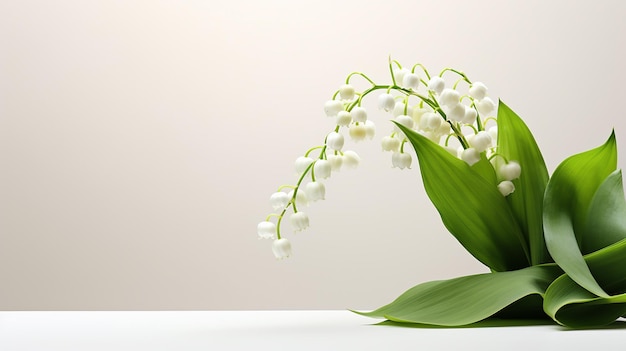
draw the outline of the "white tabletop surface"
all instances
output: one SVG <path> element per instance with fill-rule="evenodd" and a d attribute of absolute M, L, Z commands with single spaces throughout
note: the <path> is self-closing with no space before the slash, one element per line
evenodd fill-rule
<path fill-rule="evenodd" d="M 0 312 L 0 351 L 91 350 L 203 350 L 355 350 L 533 350 L 599 350 L 606 347 L 623 346 L 626 339 L 626 322 L 609 328 L 590 330 L 567 330 L 555 325 L 471 328 L 414 328 L 379 325 L 373 325 L 377 320 L 366 318 L 347 311 L 221 311 L 117 312 Z"/>

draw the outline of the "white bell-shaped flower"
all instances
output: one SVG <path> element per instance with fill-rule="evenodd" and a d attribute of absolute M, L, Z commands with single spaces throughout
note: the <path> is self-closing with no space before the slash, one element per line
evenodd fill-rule
<path fill-rule="evenodd" d="M 300 188 L 297 192 L 295 202 L 296 200 L 296 205 L 300 207 L 307 206 L 308 206 L 308 199 L 304 190 Z M 295 190 L 291 190 L 288 194 L 289 198 L 293 200 Z"/>
<path fill-rule="evenodd" d="M 374 138 L 376 129 L 375 125 L 372 121 L 368 120 L 365 123 L 366 137 L 371 140 L 372 139 Z"/>
<path fill-rule="evenodd" d="M 465 106 L 465 111 L 464 116 L 461 121 L 462 123 L 467 124 L 474 124 L 476 121 L 477 116 L 477 112 L 474 108 L 467 106 Z"/>
<path fill-rule="evenodd" d="M 383 110 L 388 112 L 393 110 L 396 104 L 394 97 L 390 94 L 388 93 L 384 93 L 380 95 L 378 99 L 378 103 L 379 109 Z"/>
<path fill-rule="evenodd" d="M 309 218 L 307 214 L 303 212 L 299 211 L 300 212 L 293 213 L 290 217 L 290 222 L 295 232 L 301 231 L 309 227 Z"/>
<path fill-rule="evenodd" d="M 402 85 L 406 88 L 412 89 L 413 90 L 417 90 L 419 87 L 420 82 L 420 78 L 417 74 L 413 73 L 408 73 L 406 74 L 405 74 L 402 81 Z"/>
<path fill-rule="evenodd" d="M 471 97 L 477 100 L 481 100 L 485 98 L 487 92 L 487 88 L 483 83 L 479 82 L 475 82 L 471 84 L 471 85 L 468 92 Z"/>
<path fill-rule="evenodd" d="M 503 165 L 499 168 L 499 174 L 501 178 L 502 179 L 507 180 L 511 180 L 519 178 L 521 174 L 521 166 L 515 161 L 510 161 L 510 162 Z"/>
<path fill-rule="evenodd" d="M 474 148 L 470 147 L 462 151 L 461 155 L 461 159 L 471 166 L 480 161 L 480 153 Z"/>
<path fill-rule="evenodd" d="M 395 168 L 406 169 L 404 168 L 410 169 L 411 164 L 412 162 L 412 158 L 410 154 L 406 153 L 394 152 L 392 156 L 392 166 Z"/>
<path fill-rule="evenodd" d="M 343 162 L 343 156 L 339 154 L 335 155 L 336 154 L 332 154 L 327 156 L 327 160 L 328 160 L 331 166 L 332 171 L 334 172 L 338 171 L 342 168 Z"/>
<path fill-rule="evenodd" d="M 344 110 L 344 106 L 342 102 L 337 100 L 330 100 L 325 103 L 324 108 L 325 114 L 329 117 L 335 117 L 339 112 Z"/>
<path fill-rule="evenodd" d="M 330 149 L 338 151 L 341 151 L 344 145 L 344 138 L 342 134 L 332 131 L 334 132 L 329 133 L 327 137 L 326 144 Z"/>
<path fill-rule="evenodd" d="M 420 121 L 420 129 L 426 131 L 430 131 L 437 130 L 441 125 L 444 122 L 442 117 L 439 115 L 435 113 L 431 112 L 426 112 L 422 117 Z"/>
<path fill-rule="evenodd" d="M 313 202 L 320 200 L 324 200 L 325 198 L 325 188 L 324 184 L 320 182 L 315 181 L 307 184 L 305 187 L 308 199 Z"/>
<path fill-rule="evenodd" d="M 506 197 L 515 191 L 515 187 L 513 183 L 510 181 L 506 180 L 501 182 L 500 182 L 497 187 L 501 194 Z"/>
<path fill-rule="evenodd" d="M 470 142 L 471 146 L 479 152 L 479 153 L 484 151 L 488 149 L 488 148 L 492 146 L 492 141 L 491 137 L 489 133 L 485 131 L 479 131 L 478 133 L 473 136 L 470 140 Z"/>
<path fill-rule="evenodd" d="M 296 159 L 295 163 L 295 167 L 296 173 L 301 174 L 305 171 L 314 160 L 312 158 L 304 156 L 301 156 Z"/>
<path fill-rule="evenodd" d="M 395 152 L 399 151 L 400 145 L 401 147 L 401 142 L 398 138 L 389 136 L 386 136 L 382 138 L 381 143 L 383 151 L 388 151 Z"/>
<path fill-rule="evenodd" d="M 397 85 L 402 85 L 403 81 L 405 76 L 410 73 L 410 70 L 409 70 L 405 68 L 395 68 L 393 71 L 395 81 Z"/>
<path fill-rule="evenodd" d="M 493 141 L 497 141 L 498 137 L 498 130 L 497 126 L 493 126 L 488 129 L 488 133 L 489 133 Z"/>
<path fill-rule="evenodd" d="M 496 106 L 496 104 L 489 97 L 485 97 L 485 98 L 479 101 L 476 105 L 477 108 L 479 113 L 483 116 L 487 116 L 488 115 L 495 110 Z"/>
<path fill-rule="evenodd" d="M 284 238 L 279 239 L 275 240 L 274 241 L 272 245 L 272 249 L 273 253 L 277 259 L 282 259 L 287 258 L 292 254 L 292 250 L 291 245 L 288 239 Z"/>
<path fill-rule="evenodd" d="M 396 101 L 396 103 L 393 110 L 392 111 L 392 115 L 395 117 L 406 114 L 406 115 L 410 115 L 412 114 L 412 110 L 411 106 L 407 106 L 405 102 L 403 101 Z"/>
<path fill-rule="evenodd" d="M 366 109 L 360 106 L 356 106 L 358 107 L 353 108 L 351 112 L 352 118 L 355 122 L 363 122 L 363 123 L 367 121 L 367 114 Z"/>
<path fill-rule="evenodd" d="M 433 77 L 429 80 L 428 85 L 429 90 L 433 91 L 438 95 L 442 93 L 445 87 L 445 83 L 444 79 L 438 76 L 434 76 L 436 77 Z"/>
<path fill-rule="evenodd" d="M 460 103 L 456 103 L 458 104 L 451 105 L 447 105 L 445 109 L 446 115 L 449 120 L 457 122 L 461 122 L 465 116 L 466 110 L 466 106 Z"/>
<path fill-rule="evenodd" d="M 279 210 L 285 208 L 288 204 L 290 202 L 291 198 L 287 193 L 280 191 L 275 193 L 270 196 L 270 204 L 274 210 Z"/>
<path fill-rule="evenodd" d="M 364 123 L 360 123 L 358 124 L 354 124 L 350 126 L 349 130 L 349 134 L 351 138 L 355 141 L 361 141 L 365 139 L 367 135 L 367 132 L 366 127 Z"/>
<path fill-rule="evenodd" d="M 426 108 L 421 108 L 416 106 L 412 110 L 412 112 L 411 116 L 416 124 L 417 125 L 419 126 L 421 122 L 421 118 L 427 113 L 432 111 Z"/>
<path fill-rule="evenodd" d="M 414 125 L 414 122 L 412 118 L 406 115 L 400 115 L 395 118 L 394 121 L 399 124 L 409 129 L 412 129 Z M 394 131 L 399 134 L 404 135 L 404 134 L 399 128 L 397 125 L 394 125 Z"/>
<path fill-rule="evenodd" d="M 355 96 L 355 88 L 348 84 L 344 84 L 346 85 L 341 86 L 339 90 L 339 94 L 342 100 L 353 100 Z"/>
<path fill-rule="evenodd" d="M 440 105 L 445 106 L 452 107 L 460 103 L 460 94 L 459 92 L 455 90 L 450 88 L 445 88 L 440 95 L 439 101 Z"/>
<path fill-rule="evenodd" d="M 277 229 L 276 225 L 272 222 L 266 221 L 258 223 L 258 232 L 259 238 L 266 239 L 273 239 L 276 235 Z"/>
<path fill-rule="evenodd" d="M 360 162 L 360 158 L 356 152 L 349 150 L 344 152 L 343 157 L 343 166 L 348 169 L 352 169 L 357 168 Z"/>
<path fill-rule="evenodd" d="M 321 159 L 316 161 L 315 160 L 314 169 L 315 177 L 322 179 L 326 179 L 330 177 L 332 169 L 331 164 L 328 160 L 325 160 Z"/>
<path fill-rule="evenodd" d="M 350 112 L 348 111 L 340 111 L 337 115 L 336 120 L 336 124 L 340 126 L 348 126 L 352 121 L 352 117 Z"/>

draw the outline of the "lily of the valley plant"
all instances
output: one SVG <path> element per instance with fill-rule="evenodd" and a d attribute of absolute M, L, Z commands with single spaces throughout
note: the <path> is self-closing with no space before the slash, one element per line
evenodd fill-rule
<path fill-rule="evenodd" d="M 447 229 L 475 258 L 490 268 L 491 272 L 416 285 L 389 304 L 371 312 L 361 314 L 397 322 L 444 326 L 470 325 L 489 318 L 527 318 L 548 317 L 565 326 L 577 328 L 607 325 L 626 315 L 626 210 L 621 171 L 616 169 L 617 158 L 616 141 L 613 132 L 604 144 L 594 149 L 571 156 L 561 163 L 550 177 L 541 153 L 531 132 L 515 112 L 501 101 L 497 104 L 488 96 L 485 84 L 472 81 L 462 72 L 448 68 L 433 76 L 420 63 L 408 68 L 390 60 L 391 83 L 379 84 L 360 72 L 352 73 L 324 106 L 325 114 L 334 121 L 334 129 L 328 133 L 321 145 L 313 147 L 296 160 L 297 183 L 282 186 L 271 196 L 270 201 L 275 211 L 257 226 L 259 237 L 271 239 L 274 256 L 280 259 L 291 255 L 291 242 L 280 232 L 285 217 L 295 232 L 309 227 L 309 217 L 302 210 L 305 203 L 325 199 L 324 180 L 343 167 L 354 168 L 361 160 L 354 151 L 344 150 L 344 138 L 349 137 L 357 141 L 373 138 L 375 128 L 362 104 L 367 95 L 377 95 L 379 108 L 393 115 L 393 131 L 382 138 L 382 149 L 391 153 L 392 166 L 402 169 L 410 168 L 412 161 L 409 143 L 415 151 L 426 191 Z M 358 92 L 350 82 L 355 79 L 365 81 L 368 87 Z"/>

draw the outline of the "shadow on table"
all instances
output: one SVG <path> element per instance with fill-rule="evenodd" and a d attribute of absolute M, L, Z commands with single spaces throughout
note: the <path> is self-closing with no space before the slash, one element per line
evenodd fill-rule
<path fill-rule="evenodd" d="M 512 327 L 537 326 L 550 326 L 567 331 L 570 330 L 582 330 L 580 329 L 565 328 L 548 319 L 503 319 L 491 318 L 468 325 L 460 326 L 441 326 L 416 323 L 401 323 L 388 320 L 373 324 L 377 326 L 387 326 L 411 328 L 434 329 L 451 329 L 474 328 Z M 626 329 L 626 320 L 618 320 L 611 324 L 603 327 L 583 328 L 586 330 L 603 330 Z"/>

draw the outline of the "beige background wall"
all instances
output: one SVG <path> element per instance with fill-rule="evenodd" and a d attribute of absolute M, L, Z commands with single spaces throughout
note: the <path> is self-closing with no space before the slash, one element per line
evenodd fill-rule
<path fill-rule="evenodd" d="M 456 67 L 488 85 L 492 96 L 502 98 L 524 118 L 534 132 L 551 170 L 566 156 L 601 144 L 614 126 L 623 155 L 626 127 L 624 107 L 626 3 L 621 1 L 236 1 L 4 1 L 0 3 L 0 310 L 131 309 L 366 309 L 382 305 L 416 283 L 485 271 L 445 231 L 423 191 L 417 167 L 407 173 L 391 169 L 389 155 L 380 152 L 379 139 L 390 127 L 384 114 L 372 115 L 380 131 L 375 142 L 347 145 L 361 154 L 362 168 L 337 174 L 327 182 L 327 200 L 307 208 L 313 227 L 292 238 L 295 256 L 283 262 L 273 259 L 268 241 L 257 240 L 255 227 L 269 211 L 268 197 L 279 185 L 295 181 L 292 162 L 309 147 L 319 143 L 332 126 L 323 115 L 322 104 L 352 70 L 367 72 L 378 81 L 387 80 L 387 55 L 409 65 L 420 61 L 436 72 L 446 66 Z"/>

